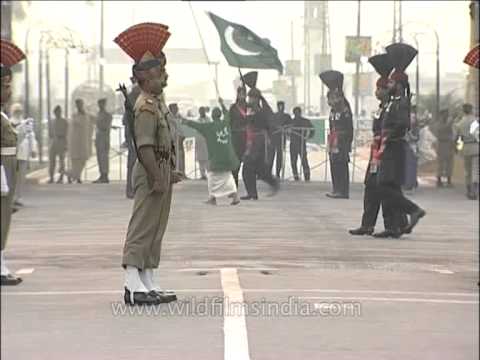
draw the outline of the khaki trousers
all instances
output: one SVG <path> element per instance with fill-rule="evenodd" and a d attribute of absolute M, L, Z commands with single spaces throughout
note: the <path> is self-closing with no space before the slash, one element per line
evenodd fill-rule
<path fill-rule="evenodd" d="M 2 252 L 5 249 L 11 221 L 13 200 L 14 198 L 16 182 L 17 172 L 17 162 L 15 156 L 1 156 L 1 163 L 4 167 L 6 175 L 9 188 L 9 192 L 7 196 L 2 196 L 1 199 L 1 248 Z"/>
<path fill-rule="evenodd" d="M 137 161 L 134 166 L 133 175 L 133 182 L 135 195 L 132 215 L 128 227 L 126 239 L 123 251 L 122 267 L 133 266 L 141 270 L 148 268 L 156 268 L 159 266 L 162 241 L 167 227 L 171 204 L 172 194 L 172 185 L 166 193 L 151 192 L 148 181 L 147 175 L 142 165 Z"/>

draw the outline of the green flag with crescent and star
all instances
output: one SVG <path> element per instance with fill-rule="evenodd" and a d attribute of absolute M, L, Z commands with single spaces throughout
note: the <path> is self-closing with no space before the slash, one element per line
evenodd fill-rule
<path fill-rule="evenodd" d="M 269 39 L 262 39 L 246 27 L 242 25 L 230 22 L 212 13 L 207 12 L 216 27 L 221 41 L 221 50 L 230 66 L 241 68 L 268 69 L 275 69 L 282 73 L 284 67 L 278 57 L 277 50 L 271 46 Z"/>

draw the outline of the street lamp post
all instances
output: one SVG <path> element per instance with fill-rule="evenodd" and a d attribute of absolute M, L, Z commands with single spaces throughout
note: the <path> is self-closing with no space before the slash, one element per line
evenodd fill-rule
<path fill-rule="evenodd" d="M 25 105 L 24 105 L 26 117 L 30 117 L 31 116 L 30 109 L 30 86 L 29 71 L 29 41 L 28 43 L 30 32 L 30 28 L 28 28 L 25 36 L 24 47 L 26 56 L 25 63 Z"/>
<path fill-rule="evenodd" d="M 419 81 L 419 58 L 420 52 L 419 43 L 417 37 L 417 36 L 421 34 L 415 32 L 414 37 L 414 39 L 417 51 L 416 62 L 416 76 L 415 78 L 416 82 L 415 87 L 416 103 L 417 107 L 416 108 L 416 114 L 417 116 L 420 98 Z"/>
<path fill-rule="evenodd" d="M 64 98 L 65 96 L 64 103 L 64 115 L 67 120 L 69 115 L 68 113 L 69 109 L 69 48 L 67 47 L 66 46 L 65 51 L 64 78 Z"/>
<path fill-rule="evenodd" d="M 39 43 L 39 48 L 38 71 L 39 72 L 38 89 L 38 145 L 39 161 L 42 165 L 43 161 L 43 126 L 42 122 L 43 112 L 43 48 L 44 32 L 41 32 Z"/>
<path fill-rule="evenodd" d="M 49 50 L 51 50 L 47 47 L 45 51 L 46 59 L 46 87 L 47 109 L 47 119 L 48 133 L 50 139 L 51 125 L 51 100 L 50 79 L 50 57 Z"/>

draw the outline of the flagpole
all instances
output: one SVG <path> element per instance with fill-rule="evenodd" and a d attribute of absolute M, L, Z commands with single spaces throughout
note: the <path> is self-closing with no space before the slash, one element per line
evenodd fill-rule
<path fill-rule="evenodd" d="M 210 67 L 210 61 L 208 56 L 203 38 L 201 34 L 200 29 L 195 16 L 191 2 L 189 0 L 189 6 L 195 23 L 197 30 L 199 36 L 201 41 L 204 54 L 208 64 Z M 217 80 L 216 76 L 213 81 L 215 86 L 217 97 L 218 98 L 220 97 Z"/>

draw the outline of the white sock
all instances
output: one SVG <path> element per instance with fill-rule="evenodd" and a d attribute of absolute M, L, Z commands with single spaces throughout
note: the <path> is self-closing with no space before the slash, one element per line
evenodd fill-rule
<path fill-rule="evenodd" d="M 126 267 L 125 276 L 125 287 L 131 292 L 132 297 L 134 292 L 148 292 L 147 288 L 146 288 L 141 279 L 139 274 L 139 270 L 136 267 L 132 266 L 128 266 Z"/>
<path fill-rule="evenodd" d="M 143 283 L 148 290 L 151 291 L 153 290 L 158 291 L 162 291 L 161 287 L 155 283 L 154 278 L 154 272 L 152 268 L 147 268 L 140 272 L 140 278 Z"/>
<path fill-rule="evenodd" d="M 1 271 L 1 275 L 4 276 L 11 274 L 10 270 L 7 268 L 5 259 L 4 258 L 4 251 L 1 251 L 0 254 Z"/>

